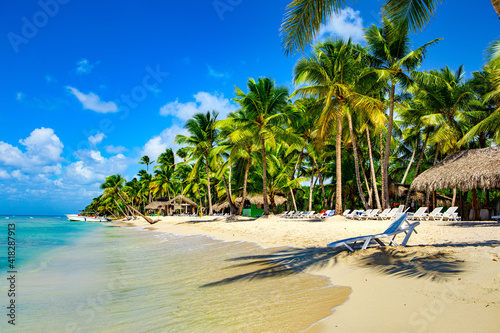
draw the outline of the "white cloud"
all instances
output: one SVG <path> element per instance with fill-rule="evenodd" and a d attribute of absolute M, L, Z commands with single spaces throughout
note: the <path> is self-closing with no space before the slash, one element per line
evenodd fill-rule
<path fill-rule="evenodd" d="M 100 113 L 109 113 L 118 112 L 118 106 L 113 102 L 107 102 L 101 101 L 100 97 L 92 92 L 88 93 L 90 94 L 85 94 L 73 87 L 68 87 L 67 88 L 82 104 L 84 109 L 91 110 Z"/>
<path fill-rule="evenodd" d="M 62 186 L 69 184 L 89 184 L 104 181 L 107 176 L 114 174 L 120 174 L 126 171 L 131 161 L 122 154 L 118 154 L 109 158 L 104 158 L 98 150 L 85 150 L 76 151 L 74 154 L 79 160 L 68 165 L 65 169 L 62 178 L 55 185 Z"/>
<path fill-rule="evenodd" d="M 187 120 L 197 113 L 205 113 L 214 110 L 220 113 L 218 119 L 225 119 L 229 113 L 234 111 L 238 108 L 228 100 L 230 99 L 224 98 L 224 94 L 217 94 L 213 95 L 206 92 L 199 92 L 193 96 L 195 98 L 195 102 L 179 103 L 178 100 L 165 104 L 160 110 L 160 115 L 166 116 L 171 115 L 183 120 Z"/>
<path fill-rule="evenodd" d="M 95 146 L 100 143 L 102 142 L 102 141 L 106 136 L 105 134 L 101 133 L 97 133 L 96 135 L 90 136 L 88 138 L 89 143 L 93 146 Z"/>
<path fill-rule="evenodd" d="M 345 7 L 347 8 L 342 9 L 340 15 L 336 15 L 332 16 L 326 24 L 322 24 L 319 31 L 318 36 L 318 40 L 322 40 L 332 35 L 340 37 L 346 40 L 350 37 L 355 42 L 360 42 L 364 41 L 363 20 L 360 15 L 360 12 L 353 9 L 349 7 Z"/>
<path fill-rule="evenodd" d="M 157 160 L 158 156 L 162 153 L 168 148 L 172 148 L 175 153 L 181 146 L 175 143 L 175 136 L 179 134 L 184 135 L 188 134 L 187 130 L 180 127 L 174 124 L 173 126 L 162 131 L 159 135 L 155 136 L 148 141 L 144 146 L 141 152 L 141 156 L 145 155 L 149 156 L 151 160 Z"/>
<path fill-rule="evenodd" d="M 0 165 L 2 165 L 19 168 L 24 172 L 33 173 L 60 173 L 61 167 L 59 163 L 64 160 L 61 156 L 63 149 L 63 144 L 51 128 L 44 128 L 42 127 L 31 132 L 30 136 L 25 139 L 18 142 L 26 147 L 26 152 L 21 151 L 18 147 L 13 146 L 0 140 Z"/>
<path fill-rule="evenodd" d="M 24 174 L 19 170 L 14 170 L 11 174 L 13 178 L 17 179 L 19 181 L 25 181 L 29 180 L 29 176 L 28 176 Z"/>
<path fill-rule="evenodd" d="M 17 92 L 16 95 L 16 100 L 21 101 L 25 99 L 25 94 L 24 94 L 21 92 Z"/>
<path fill-rule="evenodd" d="M 117 154 L 122 153 L 127 151 L 129 150 L 125 147 L 120 145 L 121 146 L 117 146 L 109 145 L 104 147 L 107 153 L 112 154 Z"/>
<path fill-rule="evenodd" d="M 0 179 L 7 179 L 11 178 L 11 177 L 8 172 L 2 169 L 0 169 Z"/>
<path fill-rule="evenodd" d="M 89 74 L 96 65 L 99 64 L 99 61 L 93 64 L 90 63 L 90 61 L 84 58 L 76 62 L 77 66 L 76 71 L 76 73 L 81 75 L 84 74 Z"/>
<path fill-rule="evenodd" d="M 229 78 L 232 76 L 227 72 L 218 72 L 211 67 L 212 66 L 207 65 L 208 69 L 208 75 L 215 78 Z"/>

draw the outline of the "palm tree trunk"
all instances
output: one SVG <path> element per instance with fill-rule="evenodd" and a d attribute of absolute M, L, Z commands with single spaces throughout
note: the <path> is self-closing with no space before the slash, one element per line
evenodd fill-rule
<path fill-rule="evenodd" d="M 388 189 L 389 184 L 388 169 L 390 153 L 390 147 L 392 135 L 393 121 L 394 106 L 395 84 L 394 82 L 391 82 L 390 98 L 389 111 L 388 130 L 386 138 L 384 157 L 384 160 L 382 168 L 383 181 L 384 191 L 383 195 L 384 195 L 385 208 L 389 208 L 389 187 Z"/>
<path fill-rule="evenodd" d="M 309 206 L 308 204 L 309 209 L 307 210 L 312 211 L 312 201 L 314 186 L 314 178 L 315 170 L 313 166 L 311 177 L 310 184 L 309 202 Z"/>
<path fill-rule="evenodd" d="M 336 146 L 336 198 L 335 211 L 335 215 L 342 215 L 343 211 L 342 210 L 342 180 L 341 157 L 341 151 L 342 121 L 342 117 L 340 114 L 336 116 L 337 120 Z"/>
<path fill-rule="evenodd" d="M 300 169 L 301 164 L 304 152 L 304 150 L 305 146 L 303 146 L 300 153 L 297 161 L 293 169 L 291 178 L 292 182 L 295 178 L 295 173 L 298 167 Z M 297 210 L 297 206 L 295 200 L 294 189 L 292 189 L 290 190 L 292 195 L 293 205 L 295 209 L 296 212 Z"/>
<path fill-rule="evenodd" d="M 413 151 L 412 156 L 409 163 L 402 180 L 401 183 L 404 184 L 407 176 L 412 164 L 413 163 L 417 148 L 418 142 L 418 136 L 415 142 Z"/>
<path fill-rule="evenodd" d="M 229 165 L 229 171 L 228 180 L 229 196 L 232 197 L 232 184 L 231 186 L 232 180 L 232 167 L 230 163 Z"/>
<path fill-rule="evenodd" d="M 367 177 L 362 163 L 360 163 L 360 167 L 363 177 L 367 191 L 368 195 L 368 208 L 372 208 L 373 204 L 373 196 L 372 194 L 373 190 L 371 188 L 369 181 Z"/>
<path fill-rule="evenodd" d="M 500 0 L 491 0 L 492 5 L 494 8 L 497 14 L 500 20 Z"/>
<path fill-rule="evenodd" d="M 208 201 L 209 209 L 209 214 L 210 216 L 213 215 L 212 205 L 211 196 L 211 191 L 210 176 L 210 172 L 208 164 L 208 160 L 206 157 L 206 164 L 207 182 Z"/>
<path fill-rule="evenodd" d="M 320 170 L 323 168 L 324 164 L 324 162 L 320 168 L 315 158 L 313 158 L 313 160 L 315 164 L 315 166 L 318 172 L 318 176 L 320 184 L 321 190 L 322 190 L 324 207 L 326 209 L 328 203 L 327 202 L 327 198 L 323 180 L 323 178 L 322 174 Z"/>
<path fill-rule="evenodd" d="M 385 200 L 385 194 L 384 180 L 385 182 L 383 165 L 384 161 L 384 157 L 383 134 L 381 130 L 379 134 L 380 140 L 379 144 L 380 148 L 380 156 L 381 176 L 381 206 L 385 208 L 386 205 Z"/>
<path fill-rule="evenodd" d="M 293 189 L 290 189 L 290 191 L 292 199 L 294 210 L 297 211 L 297 207 L 293 191 Z"/>
<path fill-rule="evenodd" d="M 242 201 L 239 208 L 238 215 L 242 216 L 242 210 L 243 210 L 246 198 L 247 185 L 248 181 L 248 176 L 251 163 L 251 159 L 249 156 L 247 163 L 246 169 L 245 172 L 244 181 L 243 192 Z"/>
<path fill-rule="evenodd" d="M 267 192 L 267 173 L 266 162 L 265 141 L 263 135 L 261 135 L 261 147 L 262 157 L 263 177 L 263 199 L 264 211 L 263 215 L 267 215 L 266 216 L 270 214 L 269 206 Z"/>
<path fill-rule="evenodd" d="M 272 207 L 273 213 L 274 214 L 278 214 L 278 210 L 276 204 L 275 205 L 274 195 L 270 195 L 270 202 Z"/>
<path fill-rule="evenodd" d="M 421 163 L 423 159 L 425 150 L 429 136 L 429 133 L 427 133 L 423 144 L 422 149 L 420 153 L 419 160 L 418 160 L 414 176 L 413 180 L 414 179 L 418 176 L 420 169 Z M 408 190 L 407 196 L 405 202 L 405 206 L 409 206 L 408 205 L 410 199 L 411 191 L 411 187 L 410 190 Z"/>
<path fill-rule="evenodd" d="M 159 221 L 157 220 L 153 220 L 149 218 L 141 213 L 134 209 L 131 210 L 135 211 L 139 215 L 145 219 L 148 223 L 153 224 Z M 124 204 L 127 208 L 128 206 L 126 202 L 117 190 L 116 193 L 121 200 Z"/>
<path fill-rule="evenodd" d="M 457 190 L 455 186 L 453 189 L 453 190 L 452 206 L 455 206 L 456 202 Z"/>
<path fill-rule="evenodd" d="M 354 152 L 355 170 L 357 186 L 360 197 L 365 210 L 368 209 L 367 203 L 364 194 L 361 183 L 359 168 L 358 154 L 358 150 L 355 137 L 353 128 L 352 119 L 350 112 L 347 112 L 348 125 L 351 138 L 352 146 Z"/>
<path fill-rule="evenodd" d="M 230 209 L 230 213 L 231 215 L 235 215 L 236 214 L 238 210 L 234 204 L 233 203 L 231 195 L 229 194 L 230 192 L 230 188 L 228 187 L 228 183 L 226 180 L 225 175 L 222 175 L 223 181 L 227 196 Z"/>
<path fill-rule="evenodd" d="M 376 204 L 378 209 L 381 210 L 381 205 L 378 190 L 376 181 L 376 177 L 374 165 L 374 161 L 372 151 L 372 147 L 369 129 L 366 126 L 367 141 L 369 154 L 370 166 L 370 170 L 372 182 L 373 192 L 374 190 L 375 202 Z"/>

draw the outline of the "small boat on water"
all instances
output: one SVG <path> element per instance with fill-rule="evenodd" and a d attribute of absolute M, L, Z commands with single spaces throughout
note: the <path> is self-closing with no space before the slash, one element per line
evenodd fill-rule
<path fill-rule="evenodd" d="M 92 212 L 80 211 L 80 213 L 78 214 L 66 214 L 68 220 L 73 221 L 96 222 L 106 222 L 111 220 L 106 217 L 107 216 L 98 216 L 97 212 Z"/>

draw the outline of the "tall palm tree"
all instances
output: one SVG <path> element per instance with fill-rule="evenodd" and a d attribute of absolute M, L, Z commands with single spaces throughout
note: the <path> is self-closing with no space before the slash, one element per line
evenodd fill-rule
<path fill-rule="evenodd" d="M 302 52 L 307 45 L 312 42 L 319 30 L 322 23 L 324 23 L 334 14 L 340 14 L 343 7 L 354 2 L 347 0 L 293 0 L 287 7 L 280 30 L 281 35 L 283 35 L 282 43 L 286 54 L 292 55 L 297 51 Z M 434 13 L 437 4 L 442 2 L 442 0 L 383 0 L 382 16 L 394 22 L 403 22 L 411 31 L 422 30 L 430 20 Z M 498 0 L 492 0 L 492 3 L 496 2 L 498 7 Z"/>
<path fill-rule="evenodd" d="M 151 161 L 149 157 L 149 156 L 146 155 L 141 158 L 141 160 L 137 163 L 141 164 L 145 164 L 147 168 L 146 171 L 149 172 L 148 170 L 148 166 L 153 163 L 155 162 L 153 161 Z"/>
<path fill-rule="evenodd" d="M 209 207 L 209 215 L 213 214 L 212 206 L 210 174 L 213 150 L 220 141 L 219 131 L 216 129 L 215 124 L 217 120 L 218 112 L 212 111 L 213 112 L 207 111 L 207 114 L 199 113 L 195 114 L 191 119 L 187 121 L 184 127 L 188 130 L 190 136 L 177 135 L 175 139 L 176 143 L 181 144 L 185 144 L 189 147 L 184 148 L 191 158 L 196 161 L 193 171 L 194 173 L 198 171 L 200 167 L 204 164 L 206 169 L 208 201 Z"/>
<path fill-rule="evenodd" d="M 369 110 L 374 109 L 380 105 L 379 101 L 356 91 L 356 83 L 361 73 L 362 60 L 365 53 L 363 48 L 358 44 L 352 44 L 350 39 L 347 43 L 340 39 L 334 41 L 327 41 L 314 47 L 314 53 L 310 56 L 301 58 L 297 63 L 294 69 L 294 81 L 296 85 L 307 83 L 311 85 L 298 88 L 293 95 L 306 96 L 315 96 L 321 99 L 324 105 L 319 122 L 321 126 L 319 132 L 319 137 L 325 137 L 332 127 L 333 119 L 336 119 L 336 199 L 335 214 L 342 214 L 342 178 L 341 159 L 342 117 L 348 107 L 363 107 Z"/>
<path fill-rule="evenodd" d="M 254 79 L 249 79 L 247 83 L 248 91 L 246 94 L 236 86 L 236 100 L 245 111 L 241 114 L 241 118 L 233 118 L 233 121 L 236 125 L 238 129 L 231 134 L 232 139 L 237 141 L 251 133 L 253 136 L 253 141 L 259 143 L 261 149 L 262 165 L 263 188 L 264 216 L 270 214 L 266 182 L 267 173 L 266 166 L 266 151 L 265 147 L 267 142 L 273 146 L 276 144 L 276 138 L 293 138 L 293 134 L 283 127 L 286 122 L 289 115 L 285 110 L 287 105 L 288 93 L 286 88 L 276 86 L 274 81 L 268 78 L 259 78 L 256 83 Z"/>
<path fill-rule="evenodd" d="M 398 84 L 404 89 L 410 86 L 411 80 L 407 73 L 415 70 L 424 59 L 428 47 L 438 42 L 441 39 L 435 39 L 412 51 L 410 49 L 409 30 L 407 25 L 384 20 L 383 25 L 380 27 L 373 25 L 365 31 L 365 38 L 368 43 L 368 48 L 372 56 L 372 65 L 380 79 L 387 80 L 390 86 L 389 105 L 389 114 L 383 164 L 382 165 L 382 180 L 383 192 L 382 204 L 385 208 L 389 208 L 388 179 L 388 171 L 394 114 L 395 91 Z"/>

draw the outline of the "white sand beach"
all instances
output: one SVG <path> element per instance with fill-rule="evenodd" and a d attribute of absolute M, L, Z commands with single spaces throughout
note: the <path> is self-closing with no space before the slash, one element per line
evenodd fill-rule
<path fill-rule="evenodd" d="M 413 234 L 407 247 L 390 247 L 361 250 L 351 254 L 346 251 L 336 255 L 329 255 L 329 250 L 325 249 L 327 243 L 349 237 L 379 233 L 389 225 L 389 221 L 352 221 L 339 216 L 320 221 L 289 220 L 272 216 L 264 219 L 207 217 L 198 218 L 180 217 L 162 217 L 158 223 L 151 225 L 142 219 L 116 223 L 120 225 L 138 226 L 153 230 L 183 235 L 207 235 L 221 240 L 254 242 L 265 248 L 290 246 L 303 255 L 310 253 L 310 260 L 305 262 L 306 272 L 327 277 L 333 285 L 351 287 L 351 294 L 344 303 L 333 309 L 333 314 L 308 329 L 307 333 L 330 332 L 357 332 L 368 329 L 373 332 L 498 332 L 500 326 L 500 222 L 452 222 L 426 221 L 417 227 L 417 234 Z"/>

